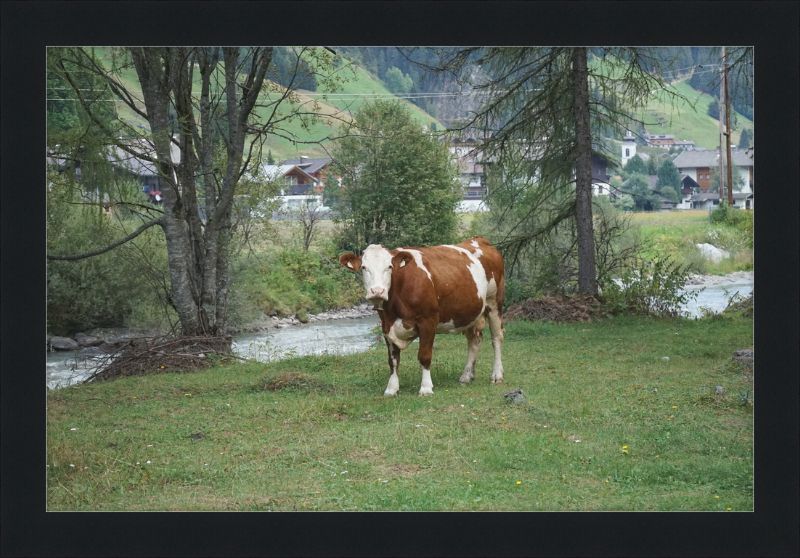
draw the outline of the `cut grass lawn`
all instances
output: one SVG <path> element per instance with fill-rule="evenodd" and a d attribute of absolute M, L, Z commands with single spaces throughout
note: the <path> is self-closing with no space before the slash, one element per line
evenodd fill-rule
<path fill-rule="evenodd" d="M 753 483 L 752 376 L 731 361 L 732 351 L 752 346 L 752 320 L 657 321 L 637 318 L 616 318 L 590 324 L 560 325 L 521 322 L 508 324 L 504 352 L 506 383 L 490 385 L 491 346 L 484 342 L 474 383 L 464 387 L 457 383 L 465 360 L 465 339 L 460 336 L 437 336 L 432 371 L 435 395 L 418 397 L 420 374 L 413 345 L 402 354 L 400 395 L 389 399 L 382 396 L 388 374 L 384 348 L 349 356 L 304 357 L 270 364 L 245 363 L 192 374 L 165 374 L 71 387 L 48 392 L 47 509 L 52 510 L 753 510 Z M 530 403 L 507 405 L 503 392 L 522 387 Z M 725 386 L 726 397 L 714 398 L 715 385 Z"/>

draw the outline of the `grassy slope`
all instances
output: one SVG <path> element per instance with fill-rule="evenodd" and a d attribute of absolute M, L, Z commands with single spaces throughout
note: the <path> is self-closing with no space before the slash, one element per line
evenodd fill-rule
<path fill-rule="evenodd" d="M 340 91 L 334 92 L 318 91 L 330 95 L 331 101 L 317 96 L 307 96 L 308 91 L 298 90 L 299 103 L 307 103 L 309 107 L 316 100 L 318 105 L 315 111 L 324 116 L 337 115 L 349 120 L 349 113 L 359 110 L 365 103 L 364 99 L 348 100 L 344 98 L 337 98 L 337 94 L 358 94 L 371 93 L 391 95 L 381 81 L 362 68 L 354 67 L 355 73 L 348 70 L 341 70 L 341 74 L 345 80 Z M 298 157 L 304 155 L 311 157 L 326 157 L 327 153 L 323 147 L 313 144 L 294 143 L 288 139 L 273 134 L 263 146 L 264 156 L 270 149 L 276 160 Z M 338 127 L 340 123 L 335 119 L 325 119 L 306 128 L 296 119 L 281 125 L 287 136 L 293 135 L 301 142 L 314 142 L 322 140 Z M 122 71 L 120 78 L 123 84 L 131 91 L 139 91 L 140 88 L 135 70 L 131 67 Z M 122 119 L 149 127 L 148 123 L 121 102 L 116 105 Z M 410 109 L 413 117 L 422 124 L 428 125 L 432 122 L 438 122 L 417 106 L 405 101 Z M 110 60 L 110 48 L 98 48 L 94 50 L 100 58 Z M 199 74 L 194 73 L 195 90 L 199 91 L 200 87 Z M 265 120 L 268 115 L 268 109 L 256 109 Z"/>
<path fill-rule="evenodd" d="M 673 85 L 669 89 L 686 97 L 695 108 L 686 102 L 680 102 L 673 106 L 667 95 L 663 93 L 651 99 L 641 117 L 648 123 L 663 122 L 664 126 L 652 125 L 647 127 L 648 133 L 673 134 L 679 139 L 693 140 L 697 145 L 711 149 L 719 144 L 719 122 L 707 115 L 708 104 L 717 101 L 709 95 L 700 93 L 689 86 L 686 80 Z M 336 97 L 337 94 L 369 93 L 390 94 L 380 80 L 362 68 L 355 66 L 355 75 L 349 70 L 341 70 L 341 75 L 347 80 L 342 86 L 342 90 L 335 93 L 329 93 L 331 99 L 327 101 L 318 97 L 321 114 L 332 114 L 340 111 L 353 112 L 364 106 L 365 100 L 348 100 Z M 264 146 L 265 152 L 271 149 L 276 159 L 297 157 L 301 154 L 316 157 L 326 156 L 325 150 L 315 145 L 294 144 L 288 140 L 273 136 Z M 297 121 L 287 124 L 287 130 L 295 133 L 300 141 L 317 141 L 332 132 L 328 125 L 320 123 L 305 131 Z M 741 130 L 746 128 L 752 131 L 754 126 L 752 121 L 737 113 L 738 127 L 732 133 L 732 144 L 738 144 Z M 428 125 L 433 122 L 443 129 L 438 122 L 413 104 L 408 103 L 413 115 L 420 123 Z M 139 88 L 134 69 L 128 68 L 122 74 L 123 83 L 135 90 Z M 119 102 L 121 116 L 127 120 L 140 121 L 139 117 Z M 108 56 L 108 49 L 100 48 L 95 50 L 99 56 Z M 301 90 L 301 101 L 309 101 L 311 97 L 304 97 Z M 590 63 L 595 67 L 598 61 L 594 60 Z M 335 129 L 338 124 L 330 120 Z"/>
<path fill-rule="evenodd" d="M 731 361 L 731 352 L 752 345 L 752 320 L 655 321 L 619 318 L 591 324 L 561 325 L 518 323 L 508 325 L 504 350 L 506 384 L 490 385 L 491 347 L 484 343 L 474 383 L 463 387 L 458 382 L 466 352 L 462 336 L 437 336 L 433 367 L 434 397 L 418 397 L 420 376 L 413 345 L 403 354 L 400 395 L 391 399 L 381 396 L 387 379 L 385 348 L 353 356 L 308 357 L 271 364 L 238 364 L 193 374 L 169 374 L 68 388 L 48 393 L 48 510 L 705 510 L 753 510 L 753 409 L 737 395 L 751 387 Z M 293 373 L 307 375 L 311 386 L 264 391 L 265 380 Z M 523 388 L 531 406 L 506 405 L 501 394 L 512 388 Z M 714 399 L 714 385 L 724 385 L 728 398 Z"/>
<path fill-rule="evenodd" d="M 659 118 L 663 119 L 664 126 L 647 126 L 648 132 L 652 134 L 674 134 L 677 139 L 694 141 L 696 145 L 712 149 L 719 145 L 719 121 L 708 116 L 707 111 L 709 104 L 717 101 L 709 95 L 700 93 L 689 86 L 686 80 L 675 84 L 668 89 L 684 96 L 695 106 L 696 111 L 686 102 L 679 102 L 673 107 L 665 93 L 656 96 L 648 103 L 645 115 L 643 119 L 647 122 L 656 122 Z M 732 145 L 738 144 L 742 128 L 753 131 L 753 122 L 737 112 L 738 128 L 732 131 Z"/>

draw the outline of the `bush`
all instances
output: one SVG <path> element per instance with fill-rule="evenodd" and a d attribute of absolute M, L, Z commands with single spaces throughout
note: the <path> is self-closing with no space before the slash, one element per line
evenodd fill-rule
<path fill-rule="evenodd" d="M 602 293 L 608 309 L 613 314 L 636 314 L 672 318 L 682 315 L 682 306 L 698 297 L 699 291 L 687 291 L 683 289 L 689 273 L 687 266 L 682 266 L 667 258 L 655 258 L 649 261 L 641 259 L 623 274 L 619 283 L 610 283 Z"/>
<path fill-rule="evenodd" d="M 724 224 L 733 226 L 737 226 L 741 222 L 747 219 L 747 214 L 750 212 L 743 211 L 727 204 L 728 203 L 721 203 L 718 207 L 711 212 L 711 222 L 714 224 Z"/>
<path fill-rule="evenodd" d="M 299 248 L 287 248 L 261 257 L 251 256 L 242 258 L 233 263 L 231 272 L 232 282 L 229 303 L 230 308 L 229 323 L 234 326 L 240 326 L 257 319 L 264 313 L 288 316 L 300 313 L 318 313 L 329 309 L 347 307 L 359 301 L 363 295 L 363 291 L 355 275 L 342 268 L 338 262 L 319 253 L 304 252 Z"/>
<path fill-rule="evenodd" d="M 66 335 L 99 327 L 116 327 L 131 324 L 131 317 L 135 314 L 152 318 L 148 325 L 158 325 L 162 314 L 158 296 L 153 290 L 142 264 L 143 260 L 166 260 L 166 252 L 158 253 L 162 248 L 150 240 L 161 231 L 149 230 L 134 241 L 104 254 L 76 261 L 49 261 L 47 273 L 47 327 L 49 334 Z M 48 235 L 48 252 L 52 254 L 80 254 L 107 245 L 122 235 L 102 214 L 92 215 L 89 210 L 72 209 L 59 224 L 60 234 Z M 137 258 L 129 257 L 135 250 Z"/>

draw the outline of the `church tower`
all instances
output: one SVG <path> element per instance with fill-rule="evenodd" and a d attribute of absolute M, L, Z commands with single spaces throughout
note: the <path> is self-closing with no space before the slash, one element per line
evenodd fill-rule
<path fill-rule="evenodd" d="M 621 152 L 621 161 L 623 168 L 630 159 L 636 155 L 636 146 L 635 139 L 630 131 L 627 131 L 622 143 Z"/>

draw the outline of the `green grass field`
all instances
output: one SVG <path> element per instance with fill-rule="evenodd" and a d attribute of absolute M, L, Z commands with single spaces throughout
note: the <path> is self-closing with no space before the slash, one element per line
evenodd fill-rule
<path fill-rule="evenodd" d="M 47 480 L 48 510 L 669 510 L 740 511 L 753 509 L 753 430 L 752 377 L 730 359 L 733 350 L 752 346 L 752 319 L 658 321 L 636 318 L 615 318 L 591 324 L 560 325 L 524 322 L 508 324 L 504 352 L 506 383 L 490 385 L 491 345 L 483 344 L 474 383 L 462 387 L 458 382 L 465 358 L 465 339 L 460 336 L 437 336 L 432 373 L 435 395 L 418 397 L 420 376 L 413 344 L 402 356 L 400 394 L 393 398 L 382 397 L 388 375 L 385 348 L 350 356 L 305 357 L 270 364 L 242 363 L 190 374 L 172 373 L 48 391 Z M 507 405 L 503 392 L 522 387 L 530 403 Z M 726 396 L 715 398 L 715 385 L 725 386 Z"/>

